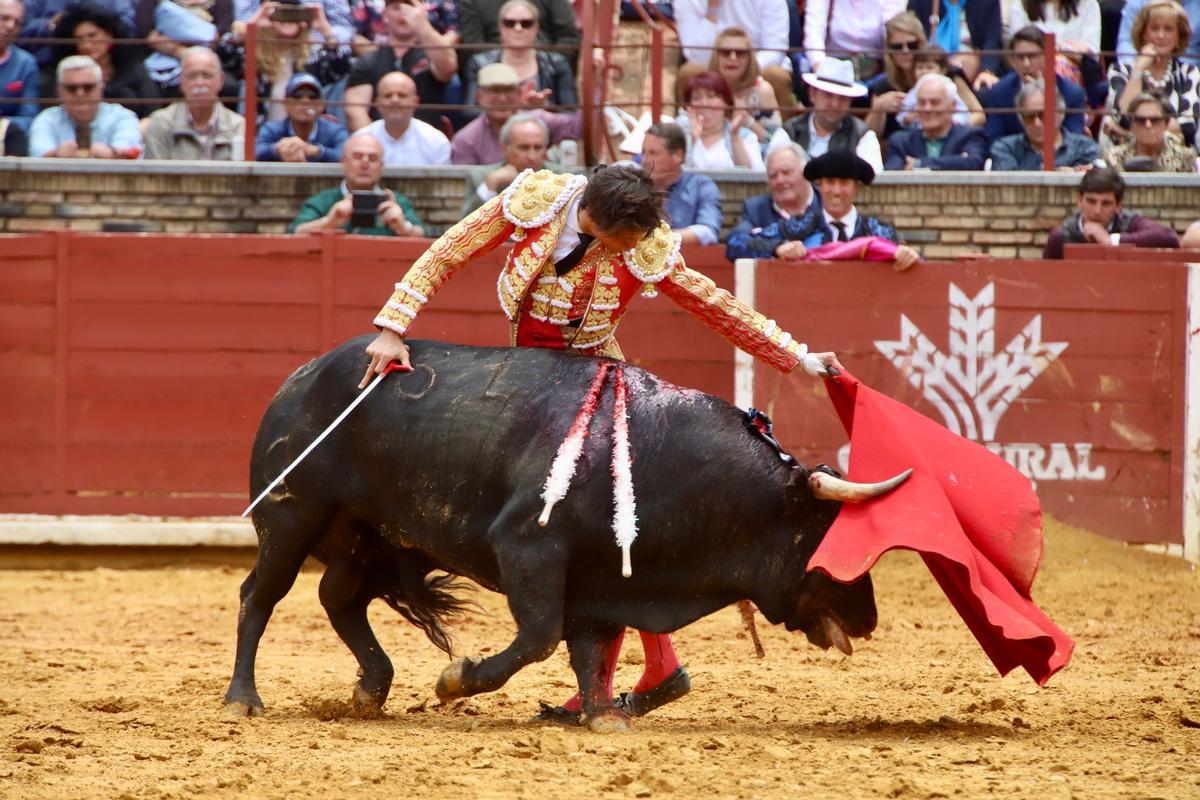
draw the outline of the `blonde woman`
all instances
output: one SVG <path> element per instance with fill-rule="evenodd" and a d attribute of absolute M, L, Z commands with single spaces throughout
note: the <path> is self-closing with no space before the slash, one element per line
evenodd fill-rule
<path fill-rule="evenodd" d="M 757 62 L 749 35 L 741 28 L 729 27 L 718 33 L 713 46 L 709 63 L 709 71 L 718 73 L 725 79 L 733 94 L 735 108 L 746 111 L 749 115 L 748 127 L 758 138 L 760 144 L 765 144 L 781 126 L 782 122 L 779 106 L 774 89 L 762 76 Z"/>
<path fill-rule="evenodd" d="M 917 81 L 916 68 L 916 54 L 926 49 L 928 44 L 922 23 L 912 11 L 905 11 L 890 18 L 884 25 L 885 49 L 882 73 L 867 83 L 870 100 L 870 110 L 864 122 L 882 139 L 901 129 L 895 116 L 901 111 L 906 93 L 913 89 Z"/>

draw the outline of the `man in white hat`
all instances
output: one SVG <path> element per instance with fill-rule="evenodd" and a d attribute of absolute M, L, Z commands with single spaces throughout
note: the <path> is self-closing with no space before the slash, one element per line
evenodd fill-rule
<path fill-rule="evenodd" d="M 851 100 L 867 93 L 866 87 L 855 81 L 853 66 L 848 60 L 825 58 L 814 72 L 802 74 L 802 78 L 809 87 L 812 110 L 789 120 L 784 127 L 787 134 L 813 158 L 831 151 L 854 152 L 877 172 L 883 171 L 881 149 L 877 137 L 862 120 L 850 114 Z"/>

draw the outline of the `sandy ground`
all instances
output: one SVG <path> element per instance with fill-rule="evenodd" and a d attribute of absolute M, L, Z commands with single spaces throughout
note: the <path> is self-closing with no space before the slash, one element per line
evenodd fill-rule
<path fill-rule="evenodd" d="M 816 650 L 780 629 L 760 625 L 768 657 L 758 662 L 732 608 L 681 631 L 676 642 L 694 677 L 693 694 L 639 721 L 633 733 L 604 735 L 528 722 L 538 699 L 561 700 L 571 693 L 565 651 L 517 676 L 500 692 L 440 707 L 431 689 L 446 660 L 430 643 L 380 603 L 372 619 L 397 668 L 396 683 L 382 719 L 328 719 L 331 708 L 348 698 L 357 666 L 327 624 L 316 597 L 317 572 L 306 571 L 275 614 L 260 651 L 258 685 L 268 709 L 265 718 L 234 720 L 224 716 L 221 701 L 232 664 L 237 588 L 251 561 L 244 553 L 84 554 L 78 551 L 0 551 L 0 796 L 17 798 L 366 797 L 719 797 L 865 797 L 1200 798 L 1200 575 L 1186 564 L 1052 525 L 1035 597 L 1079 643 L 1074 663 L 1041 690 L 1022 673 L 999 679 L 916 557 L 893 552 L 875 570 L 881 629 L 850 658 Z M 479 591 L 484 611 L 454 630 L 462 653 L 486 652 L 505 643 L 512 627 L 500 597 Z M 625 689 L 637 678 L 637 645 L 625 654 L 618 681 Z"/>

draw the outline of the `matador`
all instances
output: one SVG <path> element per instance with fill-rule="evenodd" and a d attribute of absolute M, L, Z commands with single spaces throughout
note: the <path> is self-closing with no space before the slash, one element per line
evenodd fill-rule
<path fill-rule="evenodd" d="M 828 367 L 841 368 L 833 353 L 813 354 L 781 328 L 684 263 L 678 239 L 664 219 L 663 196 L 639 168 L 609 166 L 588 177 L 526 170 L 501 194 L 450 228 L 412 266 L 373 322 L 382 331 L 366 352 L 372 357 L 363 385 L 395 359 L 408 365 L 408 351 L 403 339 L 423 308 L 446 281 L 474 259 L 512 240 L 513 245 L 497 280 L 498 304 L 510 323 L 510 340 L 513 345 L 567 350 L 586 355 L 624 359 L 614 335 L 621 316 L 638 294 L 660 292 L 739 348 L 786 373 L 799 365 L 812 375 L 824 374 Z M 645 671 L 631 692 L 623 695 L 618 707 L 636 716 L 644 714 L 689 692 L 690 680 L 674 650 L 670 636 L 640 632 L 645 655 Z M 562 706 L 542 711 L 547 718 L 564 720 L 579 714 L 578 694 Z M 606 657 L 607 691 L 611 699 L 613 675 L 622 640 L 618 637 Z"/>

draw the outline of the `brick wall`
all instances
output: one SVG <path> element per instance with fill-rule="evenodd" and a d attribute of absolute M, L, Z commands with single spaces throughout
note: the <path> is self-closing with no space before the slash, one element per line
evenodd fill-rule
<path fill-rule="evenodd" d="M 189 162 L 119 162 L 0 159 L 0 232 L 24 232 L 66 227 L 77 230 L 136 230 L 152 232 L 249 233 L 281 233 L 305 198 L 340 181 L 338 165 L 216 164 Z M 959 253 L 981 252 L 1000 257 L 1038 257 L 1047 232 L 1073 208 L 1078 175 L 1053 173 L 889 173 L 861 192 L 858 208 L 894 223 L 905 237 L 931 258 L 947 258 Z M 465 168 L 446 167 L 387 170 L 384 183 L 409 195 L 424 220 L 440 229 L 456 221 L 463 193 Z M 1170 223 L 1180 231 L 1200 216 L 1200 176 L 1131 175 L 1125 205 Z M 733 226 L 745 197 L 765 192 L 765 179 L 742 174 L 716 173 L 724 199 L 726 227 Z"/>

